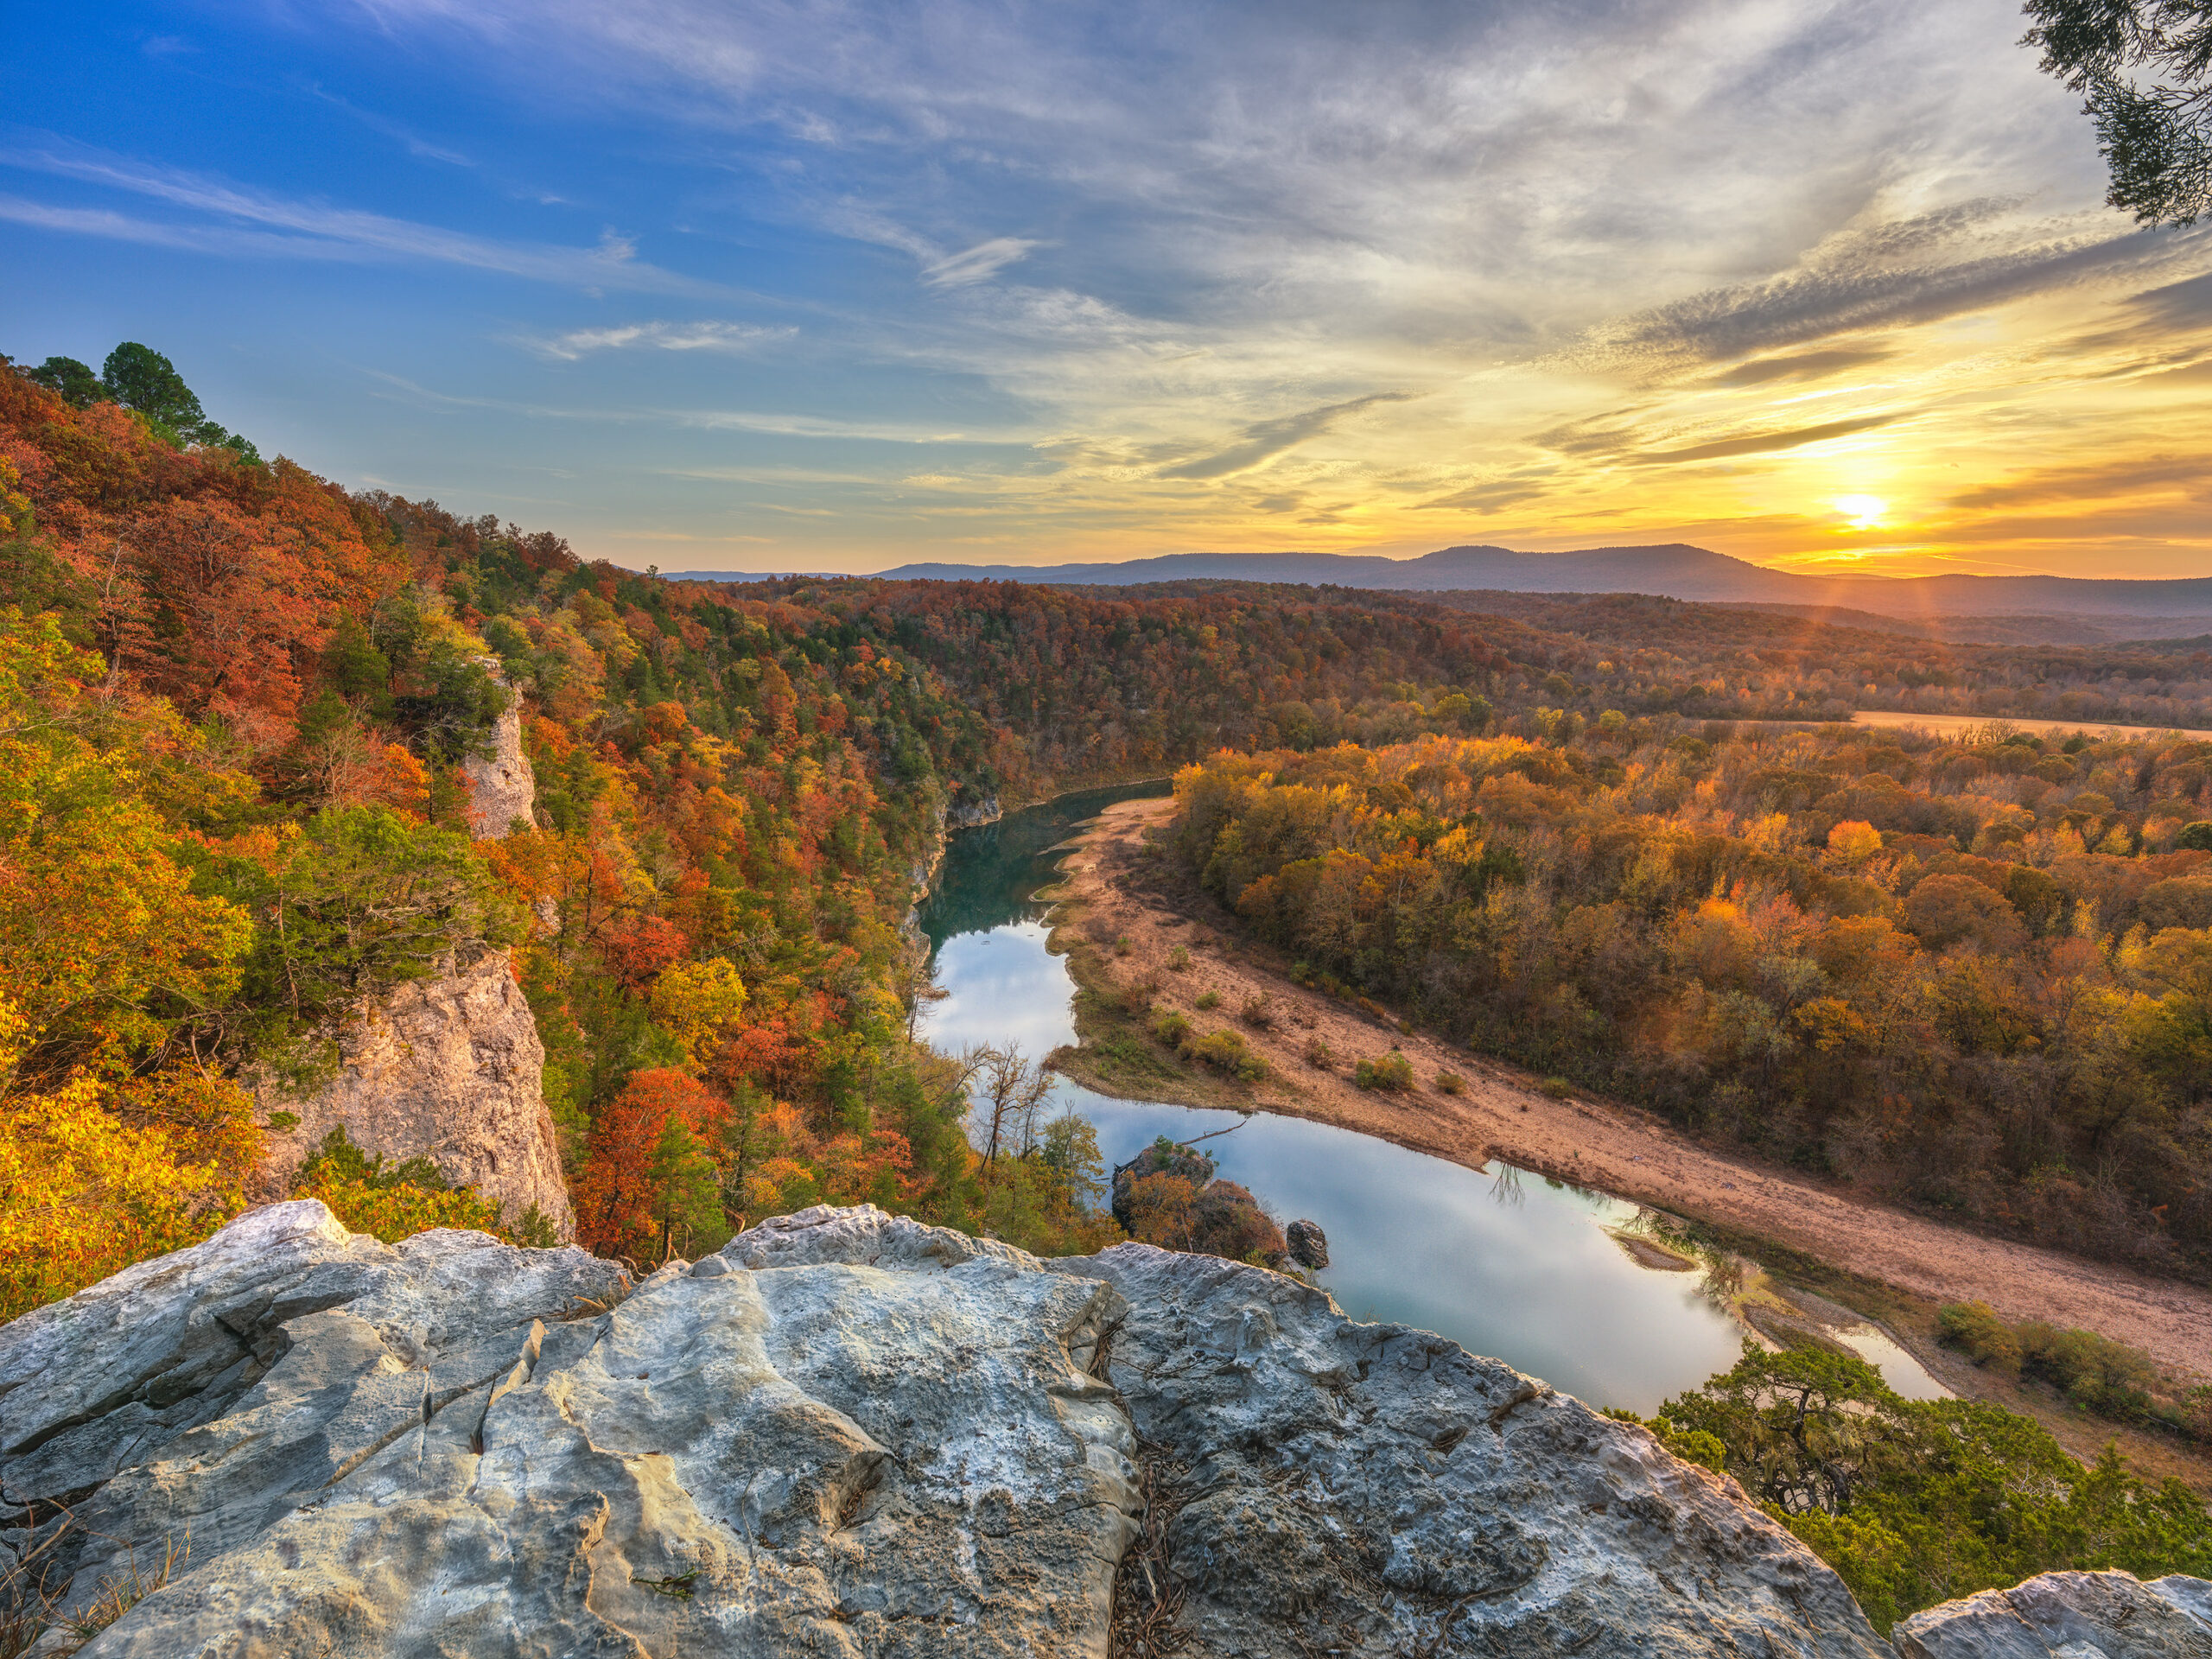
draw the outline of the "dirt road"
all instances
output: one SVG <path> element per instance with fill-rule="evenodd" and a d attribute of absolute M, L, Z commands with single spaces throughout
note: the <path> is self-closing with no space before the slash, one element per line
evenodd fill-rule
<path fill-rule="evenodd" d="M 1586 1098 L 1552 1099 L 1523 1074 L 1423 1037 L 1397 1034 L 1338 1001 L 1297 986 L 1236 954 L 1194 942 L 1192 926 L 1140 894 L 1128 879 L 1144 828 L 1171 815 L 1172 803 L 1147 799 L 1113 806 L 1067 861 L 1068 895 L 1084 907 L 1085 924 L 1126 938 L 1129 952 L 1111 963 L 1116 979 L 1158 978 L 1158 1003 L 1186 1011 L 1203 1027 L 1235 1026 L 1245 999 L 1265 992 L 1281 1014 L 1272 1031 L 1237 1027 L 1267 1058 L 1273 1075 L 1260 1090 L 1263 1109 L 1340 1125 L 1475 1167 L 1494 1156 L 1688 1217 L 1777 1241 L 1843 1269 L 1940 1301 L 1985 1300 L 2007 1318 L 2085 1327 L 2150 1351 L 2168 1371 L 2212 1378 L 2212 1292 L 1948 1226 L 1923 1217 L 1853 1199 L 1843 1192 L 1700 1144 L 1651 1116 Z M 1403 1096 L 1360 1090 L 1348 1078 L 1354 1060 L 1384 1054 L 1395 1042 L 1413 1063 L 1419 1088 Z M 1307 1065 L 1303 1052 L 1317 1035 L 1336 1053 L 1334 1071 Z M 1450 1096 L 1433 1086 L 1444 1068 L 1465 1078 L 1465 1092 Z M 1178 944 L 1191 949 L 1192 967 L 1173 972 L 1167 957 Z M 1222 1001 L 1211 1014 L 1194 1010 L 1195 999 L 1211 989 Z"/>

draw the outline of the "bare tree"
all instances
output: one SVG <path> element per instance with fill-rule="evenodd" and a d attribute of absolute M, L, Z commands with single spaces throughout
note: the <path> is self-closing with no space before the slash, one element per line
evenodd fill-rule
<path fill-rule="evenodd" d="M 990 1170 L 1002 1150 L 1026 1156 L 1036 1147 L 1039 1119 L 1052 1089 L 1052 1074 L 1041 1062 L 1029 1061 L 1014 1044 L 976 1052 L 969 1112 L 985 1126 L 985 1167 Z"/>

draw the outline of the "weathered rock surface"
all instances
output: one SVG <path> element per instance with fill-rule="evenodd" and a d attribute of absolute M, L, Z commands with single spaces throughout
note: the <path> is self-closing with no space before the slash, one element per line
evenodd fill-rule
<path fill-rule="evenodd" d="M 906 1222 L 832 1212 L 788 1266 L 748 1270 L 730 1256 L 660 1269 L 605 1313 L 578 1300 L 613 1295 L 614 1268 L 577 1250 L 517 1251 L 472 1233 L 428 1233 L 394 1249 L 346 1234 L 318 1204 L 294 1203 L 251 1214 L 199 1248 L 135 1269 L 0 1332 L 0 1488 L 15 1504 L 73 1495 L 79 1527 L 53 1552 L 67 1609 L 81 1608 L 134 1543 L 142 1563 L 190 1534 L 184 1570 L 99 1637 L 88 1656 L 612 1656 L 1103 1654 L 1111 1576 L 1136 1503 L 1128 1423 L 1084 1366 L 1118 1298 L 1109 1287 Z"/>
<path fill-rule="evenodd" d="M 1330 1260 L 1325 1232 L 1319 1224 L 1307 1218 L 1292 1221 L 1286 1231 L 1287 1243 L 1291 1258 L 1303 1267 L 1316 1270 L 1326 1268 Z"/>
<path fill-rule="evenodd" d="M 534 771 L 523 746 L 519 703 L 511 701 L 509 708 L 499 716 L 492 735 L 491 752 L 486 755 L 471 755 L 463 759 L 461 770 L 469 790 L 468 820 L 473 835 L 479 839 L 501 839 L 511 834 L 518 823 L 526 829 L 534 822 Z"/>
<path fill-rule="evenodd" d="M 333 1080 L 310 1098 L 296 1099 L 264 1088 L 260 1097 L 264 1114 L 288 1110 L 300 1120 L 293 1129 L 270 1135 L 259 1179 L 270 1197 L 288 1191 L 301 1164 L 331 1130 L 342 1125 L 357 1147 L 396 1160 L 427 1155 L 454 1185 L 468 1185 L 517 1221 L 534 1205 L 563 1239 L 573 1236 L 573 1217 L 560 1165 L 556 1133 L 543 1096 L 543 1053 L 529 1007 L 501 950 L 449 974 L 401 984 L 339 1035 L 343 1064 Z"/>
<path fill-rule="evenodd" d="M 1724 1481 L 1667 1454 L 1643 1429 L 1617 1423 L 1516 1372 L 1426 1332 L 1348 1321 L 1324 1292 L 1259 1269 L 1131 1244 L 1053 1267 L 1112 1283 L 1130 1309 L 1111 1337 L 1109 1373 L 1142 1440 L 1160 1448 L 1154 1493 L 1178 1509 L 1163 1532 L 1164 1564 L 1183 1588 L 1179 1623 L 1220 1659 L 1312 1652 L 1372 1656 L 1415 1654 L 1886 1656 L 1889 1652 L 1834 1573 Z"/>
<path fill-rule="evenodd" d="M 110 1578 L 189 1543 L 173 1576 L 86 1647 L 89 1659 L 567 1656 L 1105 1656 L 1113 1621 L 1159 1610 L 1200 1654 L 1889 1656 L 1834 1576 L 1723 1481 L 1671 1459 L 1647 1436 L 1427 1333 L 1346 1321 L 1325 1294 L 1265 1271 L 1134 1245 L 1062 1263 L 874 1211 L 821 1208 L 763 1224 L 702 1262 L 664 1267 L 626 1294 L 613 1267 L 577 1250 L 516 1250 L 477 1234 L 437 1231 L 391 1248 L 345 1232 L 317 1203 L 257 1211 L 195 1249 L 147 1263 L 0 1329 L 0 1544 L 44 1572 L 58 1618 L 86 1609 Z M 2075 1573 L 2024 1585 L 2115 1579 L 2176 1614 L 2208 1586 Z M 2045 1646 L 1914 1649 L 1927 1655 L 2050 1653 L 2090 1638 L 2029 1614 Z M 2114 1646 L 2102 1635 L 2068 1656 L 2195 1653 L 2189 1646 Z"/>
<path fill-rule="evenodd" d="M 2212 1582 L 2174 1576 L 2144 1584 L 2125 1572 L 2051 1572 L 2006 1590 L 1987 1592 L 1925 1611 L 1902 1622 L 1895 1632 L 1904 1659 L 2212 1659 Z"/>
<path fill-rule="evenodd" d="M 945 828 L 951 830 L 980 826 L 1000 822 L 1004 815 L 999 798 L 995 795 L 976 798 L 966 798 L 950 803 L 945 809 L 944 822 Z"/>

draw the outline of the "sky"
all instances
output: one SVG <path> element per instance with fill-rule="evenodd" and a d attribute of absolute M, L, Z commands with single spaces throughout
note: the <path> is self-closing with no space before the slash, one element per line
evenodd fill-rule
<path fill-rule="evenodd" d="M 1792 570 L 2181 576 L 2212 572 L 2212 228 L 2144 231 L 2109 207 L 2088 120 L 2018 43 L 2024 21 L 2005 0 L 1541 0 L 810 3 L 803 0 L 118 0 L 8 10 L 10 92 L 0 121 L 0 351 L 23 363 L 141 340 L 170 355 L 216 420 L 339 481 L 561 532 L 584 555 L 665 570 L 872 570 L 917 560 L 1039 564 L 1195 551 L 1420 552 L 1465 543 L 1542 550 L 1684 541 Z"/>

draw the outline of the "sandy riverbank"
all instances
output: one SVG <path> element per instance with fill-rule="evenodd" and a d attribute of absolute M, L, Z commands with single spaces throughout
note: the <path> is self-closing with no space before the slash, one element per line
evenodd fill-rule
<path fill-rule="evenodd" d="M 1192 1016 L 1206 1025 L 1236 1026 L 1268 1059 L 1272 1075 L 1258 1091 L 1262 1109 L 1333 1123 L 1474 1167 L 1495 1156 L 1725 1228 L 1777 1242 L 1841 1269 L 1937 1302 L 1982 1300 L 2014 1321 L 2032 1318 L 2095 1331 L 2152 1352 L 2169 1371 L 2212 1377 L 2212 1292 L 1963 1230 L 1852 1198 L 1846 1192 L 1707 1147 L 1643 1112 L 1586 1098 L 1552 1099 L 1523 1074 L 1422 1036 L 1396 1034 L 1351 1007 L 1275 975 L 1243 951 L 1194 943 L 1194 926 L 1141 893 L 1133 878 L 1144 829 L 1172 814 L 1171 803 L 1142 799 L 1110 807 L 1065 864 L 1066 896 L 1079 906 L 1085 931 L 1128 941 L 1111 967 L 1116 980 L 1157 978 L 1160 1004 L 1188 1011 L 1209 990 L 1221 998 L 1217 1010 Z M 1420 1088 L 1402 1096 L 1359 1090 L 1349 1079 L 1353 1060 L 1383 1054 L 1395 1042 L 1412 1061 Z M 1265 993 L 1281 1013 L 1272 1031 L 1237 1026 L 1236 1013 L 1248 997 Z M 1315 1035 L 1336 1053 L 1336 1071 L 1316 1070 L 1302 1056 Z M 1465 1092 L 1450 1096 L 1433 1086 L 1438 1071 L 1449 1069 L 1465 1078 Z M 1176 973 L 1167 961 L 1178 944 L 1192 950 L 1192 967 Z"/>

